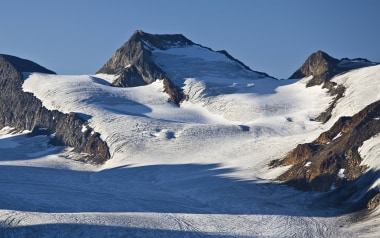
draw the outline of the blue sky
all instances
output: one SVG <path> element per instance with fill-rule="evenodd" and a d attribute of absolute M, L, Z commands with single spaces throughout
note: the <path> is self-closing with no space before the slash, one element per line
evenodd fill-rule
<path fill-rule="evenodd" d="M 146 32 L 160 34 L 181 33 L 193 41 L 216 50 L 226 50 L 236 58 L 255 70 L 262 71 L 279 78 L 287 78 L 303 63 L 310 54 L 320 49 L 337 58 L 347 57 L 352 58 L 361 57 L 380 62 L 380 1 L 374 0 L 328 0 L 311 1 L 307 0 L 190 0 L 133 0 L 82 1 L 76 0 L 36 0 L 32 1 L 6 0 L 1 2 L 0 15 L 1 28 L 0 41 L 0 53 L 13 55 L 32 60 L 60 74 L 94 74 L 132 34 L 135 30 L 140 29 Z"/>

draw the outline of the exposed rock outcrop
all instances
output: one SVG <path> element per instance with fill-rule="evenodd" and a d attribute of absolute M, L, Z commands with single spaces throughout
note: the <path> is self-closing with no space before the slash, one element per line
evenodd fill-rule
<path fill-rule="evenodd" d="M 170 79 L 166 76 L 164 71 L 154 62 L 151 56 L 154 49 L 159 49 L 163 50 L 175 46 L 177 47 L 189 45 L 194 45 L 194 43 L 182 35 L 181 34 L 165 35 L 155 35 L 146 33 L 142 31 L 136 31 L 128 41 L 120 48 L 116 52 L 113 56 L 97 73 L 111 74 L 118 75 L 118 76 L 112 84 L 119 87 L 132 87 L 146 85 L 152 83 L 158 79 L 164 80 L 165 87 L 164 90 L 169 96 L 169 101 L 178 104 L 184 99 L 184 95 L 182 89 L 173 84 Z"/>
<path fill-rule="evenodd" d="M 369 105 L 361 111 L 351 117 L 342 117 L 327 131 L 323 133 L 316 139 L 310 143 L 299 145 L 292 151 L 282 161 L 272 161 L 271 166 L 288 165 L 294 165 L 278 178 L 299 189 L 306 190 L 328 191 L 333 187 L 337 186 L 356 179 L 366 170 L 366 167 L 360 165 L 362 159 L 359 154 L 358 149 L 364 142 L 380 132 L 380 101 L 378 101 Z"/>
<path fill-rule="evenodd" d="M 96 163 L 102 163 L 110 158 L 107 144 L 100 139 L 100 135 L 91 131 L 91 130 L 86 124 L 86 120 L 79 114 L 75 113 L 65 114 L 58 111 L 51 111 L 45 108 L 39 100 L 30 93 L 23 92 L 22 87 L 24 78 L 22 72 L 36 72 L 52 74 L 53 72 L 33 62 L 16 57 L 7 55 L 0 55 L 0 128 L 7 126 L 16 128 L 18 130 L 30 130 L 32 135 L 44 134 L 51 135 L 51 143 L 55 145 L 65 145 L 74 147 L 77 152 L 87 153 L 87 160 Z"/>
<path fill-rule="evenodd" d="M 373 209 L 379 206 L 380 202 L 380 193 L 378 191 L 370 190 L 367 194 L 368 200 L 369 200 L 366 205 L 367 209 Z M 369 195 L 371 196 L 368 196 Z"/>

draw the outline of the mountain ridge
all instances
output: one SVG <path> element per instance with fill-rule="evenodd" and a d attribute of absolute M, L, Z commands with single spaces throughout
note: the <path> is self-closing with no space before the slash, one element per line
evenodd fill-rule
<path fill-rule="evenodd" d="M 110 158 L 107 145 L 100 139 L 100 135 L 97 133 L 90 134 L 91 129 L 86 133 L 81 133 L 81 128 L 86 126 L 86 120 L 76 113 L 64 114 L 58 111 L 52 111 L 48 110 L 43 106 L 41 101 L 31 94 L 23 91 L 22 86 L 24 79 L 23 72 L 38 72 L 48 74 L 55 74 L 54 72 L 43 67 L 31 61 L 8 55 L 0 55 L 0 89 L 1 93 L 0 102 L 0 127 L 13 127 L 18 131 L 30 130 L 32 136 L 43 134 L 46 135 L 52 135 L 50 142 L 55 145 L 65 145 L 74 147 L 77 152 L 83 152 L 88 153 L 86 160 L 96 163 L 101 163 Z"/>

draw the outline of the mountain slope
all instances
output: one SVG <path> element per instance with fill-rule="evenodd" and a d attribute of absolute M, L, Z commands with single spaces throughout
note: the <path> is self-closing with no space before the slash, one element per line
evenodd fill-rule
<path fill-rule="evenodd" d="M 281 162 L 286 165 L 295 165 L 279 177 L 280 180 L 286 181 L 291 185 L 300 189 L 309 190 L 329 191 L 332 187 L 336 187 L 341 185 L 348 181 L 356 180 L 368 167 L 361 164 L 362 160 L 358 149 L 368 140 L 380 133 L 380 123 L 378 119 L 380 116 L 380 101 L 376 101 L 359 112 L 352 117 L 342 117 L 327 131 L 323 133 L 313 142 L 300 145 Z"/>
<path fill-rule="evenodd" d="M 338 85 L 330 80 L 338 74 L 342 74 L 351 70 L 360 68 L 365 67 L 377 65 L 377 63 L 371 62 L 365 59 L 360 58 L 352 59 L 344 58 L 340 60 L 332 57 L 326 53 L 322 51 L 317 51 L 309 56 L 302 66 L 297 70 L 293 74 L 290 79 L 302 78 L 311 76 L 311 79 L 307 82 L 307 87 L 318 85 L 323 85 L 324 88 L 328 88 L 329 92 L 334 98 L 334 99 L 328 108 L 315 119 L 324 123 L 330 119 L 332 111 L 335 107 L 338 100 L 344 96 L 345 87 L 342 84 Z"/>
<path fill-rule="evenodd" d="M 26 137 L 22 134 L 10 135 L 11 127 L 0 130 L 0 166 L 2 177 L 0 195 L 0 220 L 6 229 L 0 230 L 2 236 L 18 235 L 52 237 L 51 230 L 60 229 L 58 236 L 64 237 L 76 232 L 88 237 L 158 236 L 173 237 L 275 237 L 279 234 L 291 237 L 355 237 L 356 230 L 352 228 L 352 216 L 362 218 L 361 213 L 352 213 L 352 208 L 376 207 L 378 180 L 377 144 L 380 66 L 365 67 L 342 72 L 338 75 L 328 73 L 329 78 L 320 85 L 308 85 L 316 77 L 303 70 L 297 79 L 279 80 L 252 70 L 225 52 L 217 52 L 192 42 L 181 35 L 154 35 L 137 31 L 131 38 L 96 75 L 55 75 L 44 72 L 25 74 L 21 84 L 24 95 L 33 94 L 48 112 L 85 118 L 76 125 L 73 134 L 80 136 L 93 133 L 108 146 L 110 159 L 99 165 L 79 163 L 68 148 L 47 147 L 48 138 L 44 136 Z M 293 173 L 311 190 L 339 187 L 325 193 L 299 191 L 275 181 L 280 175 Z M 316 185 L 301 176 L 310 169 L 315 179 L 321 171 L 329 178 Z M 168 83 L 182 95 L 181 99 L 172 97 L 168 103 Z M 268 162 L 287 158 L 281 167 L 269 169 Z M 317 120 L 320 114 L 331 107 L 329 120 Z M 333 60 L 333 65 L 321 69 L 321 73 L 343 63 L 338 60 Z M 345 89 L 338 98 L 330 91 L 340 87 Z M 301 144 L 293 159 L 286 155 Z M 322 58 L 317 58 L 323 66 L 327 56 L 321 53 Z M 364 174 L 355 179 L 363 170 L 368 167 Z M 309 61 L 308 65 L 320 65 Z"/>
<path fill-rule="evenodd" d="M 352 186 L 352 181 L 361 180 L 361 175 L 372 169 L 372 165 L 363 163 L 362 155 L 360 155 L 360 149 L 365 142 L 380 134 L 380 123 L 378 119 L 380 115 L 379 78 L 379 66 L 365 67 L 367 65 L 377 65 L 364 60 L 365 64 L 357 63 L 349 66 L 359 68 L 328 79 L 335 88 L 341 87 L 345 89 L 339 100 L 334 100 L 330 113 L 331 113 L 330 119 L 326 124 L 328 129 L 319 135 L 314 141 L 299 145 L 286 156 L 283 160 L 277 161 L 273 161 L 271 165 L 293 165 L 290 169 L 280 176 L 279 179 L 285 181 L 294 186 L 301 189 L 310 190 L 328 191 L 339 186 L 348 187 Z M 377 174 L 373 172 L 372 177 L 373 181 L 377 180 Z M 365 203 L 369 202 L 373 195 L 369 195 Z M 330 75 L 335 73 L 325 71 L 324 75 Z M 365 188 L 360 194 L 366 194 Z M 356 201 L 360 203 L 365 202 L 361 200 Z M 345 58 L 343 62 L 349 62 Z M 350 197 L 346 194 L 346 200 Z M 359 193 L 360 187 L 356 192 Z M 306 64 L 315 64 L 309 62 Z M 369 176 L 365 176 L 367 180 Z"/>
<path fill-rule="evenodd" d="M 223 61 L 228 61 L 248 71 L 252 71 L 247 66 L 234 58 L 225 51 L 215 52 L 210 49 L 194 43 L 190 40 L 180 34 L 164 35 L 154 35 L 138 30 L 131 37 L 122 47 L 118 49 L 111 59 L 96 73 L 99 74 L 109 74 L 116 75 L 111 85 L 122 87 L 129 87 L 140 86 L 150 84 L 159 79 L 163 80 L 165 92 L 169 94 L 171 102 L 178 104 L 186 98 L 181 88 L 183 83 L 184 78 L 179 82 L 176 76 L 168 74 L 168 69 L 166 69 L 164 63 L 155 57 L 161 52 L 172 51 L 173 49 L 186 50 L 185 54 L 190 52 L 194 49 L 201 49 L 209 54 L 220 58 L 224 58 Z M 269 77 L 265 73 L 259 73 L 264 77 Z M 193 71 L 198 71 L 203 69 L 194 68 Z M 193 57 L 198 55 L 194 52 Z M 192 64 L 193 68 L 196 65 Z M 198 65 L 198 67 L 203 65 Z"/>
<path fill-rule="evenodd" d="M 23 72 L 38 72 L 50 75 L 55 73 L 33 62 L 16 57 L 7 55 L 0 55 L 0 89 L 1 93 L 0 100 L 0 127 L 13 127 L 19 131 L 28 130 L 32 131 L 31 135 L 36 135 L 40 134 L 55 135 L 51 137 L 51 143 L 58 145 L 67 145 L 73 147 L 79 152 L 84 152 L 88 153 L 88 160 L 99 163 L 103 162 L 109 158 L 107 145 L 101 141 L 97 133 L 90 134 L 90 130 L 86 133 L 81 132 L 82 128 L 86 126 L 86 121 L 78 114 L 72 113 L 68 114 L 64 114 L 56 110 L 50 111 L 43 107 L 41 102 L 31 94 L 23 92 L 22 87 L 24 80 Z"/>

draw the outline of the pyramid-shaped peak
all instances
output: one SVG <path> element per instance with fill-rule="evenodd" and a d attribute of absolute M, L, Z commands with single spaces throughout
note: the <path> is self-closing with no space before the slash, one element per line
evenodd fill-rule
<path fill-rule="evenodd" d="M 303 78 L 303 77 L 312 75 L 315 76 L 320 76 L 325 74 L 332 70 L 339 63 L 338 59 L 332 57 L 326 53 L 320 50 L 310 55 L 304 63 L 290 78 Z"/>
<path fill-rule="evenodd" d="M 146 44 L 147 46 L 164 50 L 173 47 L 181 47 L 189 45 L 194 45 L 194 43 L 183 35 L 181 34 L 153 34 L 147 33 L 141 30 L 136 30 L 130 39 L 129 42 L 142 42 Z"/>
<path fill-rule="evenodd" d="M 325 61 L 329 63 L 333 63 L 335 64 L 339 62 L 339 60 L 331 56 L 325 52 L 320 50 L 318 50 L 318 51 L 314 53 L 309 56 L 308 60 L 313 62 L 320 61 Z"/>

